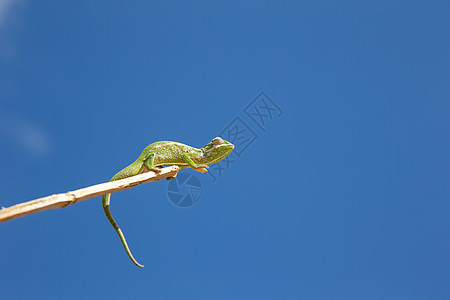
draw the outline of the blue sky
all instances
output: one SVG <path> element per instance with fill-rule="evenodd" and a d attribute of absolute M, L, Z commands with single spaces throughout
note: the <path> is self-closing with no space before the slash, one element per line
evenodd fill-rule
<path fill-rule="evenodd" d="M 11 0 L 0 2 L 0 153 L 1 207 L 107 181 L 118 171 L 135 160 L 145 146 L 159 140 L 176 140 L 199 148 L 223 131 L 237 118 L 247 125 L 246 134 L 253 132 L 255 139 L 238 157 L 234 152 L 228 168 L 213 182 L 211 176 L 184 170 L 201 180 L 202 196 L 192 208 L 178 208 L 168 201 L 166 181 L 142 185 L 113 195 L 110 209 L 126 235 L 136 258 L 147 267 L 138 270 L 128 259 L 115 232 L 103 214 L 100 196 L 60 210 L 48 211 L 0 224 L 0 287 L 6 299 L 135 299 L 139 298 L 168 299 L 446 299 L 450 298 L 450 273 L 450 116 L 450 22 L 448 1 L 142 1 L 41 1 Z M 281 109 L 260 127 L 245 113 L 245 109 L 263 91 Z"/>

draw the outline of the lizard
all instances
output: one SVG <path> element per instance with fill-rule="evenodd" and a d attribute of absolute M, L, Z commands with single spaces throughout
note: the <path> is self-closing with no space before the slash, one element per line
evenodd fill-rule
<path fill-rule="evenodd" d="M 219 137 L 217 137 L 203 147 L 199 149 L 178 142 L 168 141 L 161 141 L 150 144 L 145 148 L 135 162 L 123 169 L 112 177 L 110 182 L 126 178 L 146 172 L 152 171 L 158 174 L 163 166 L 179 166 L 180 169 L 191 168 L 202 173 L 206 173 L 209 165 L 219 162 L 231 153 L 234 148 L 233 144 Z M 143 268 L 144 266 L 136 261 L 131 252 L 123 233 L 112 216 L 110 210 L 110 203 L 111 193 L 102 196 L 102 205 L 107 218 L 112 225 L 119 236 L 127 254 L 133 263 L 137 266 Z M 169 180 L 173 178 L 165 178 Z"/>

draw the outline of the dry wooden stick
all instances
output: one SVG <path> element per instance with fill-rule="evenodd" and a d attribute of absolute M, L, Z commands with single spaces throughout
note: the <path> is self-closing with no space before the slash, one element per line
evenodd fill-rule
<path fill-rule="evenodd" d="M 171 178 L 176 177 L 179 167 L 177 166 L 172 166 L 161 169 L 159 174 L 150 171 L 145 173 L 120 180 L 99 184 L 65 193 L 57 194 L 22 203 L 6 208 L 0 209 L 0 223 L 41 211 L 50 209 L 63 208 L 87 199 L 110 193 L 121 191 L 144 183 L 157 181 L 166 178 Z"/>

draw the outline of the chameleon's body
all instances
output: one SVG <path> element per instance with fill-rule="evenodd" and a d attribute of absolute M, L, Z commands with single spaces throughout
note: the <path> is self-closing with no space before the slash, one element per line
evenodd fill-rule
<path fill-rule="evenodd" d="M 187 168 L 192 168 L 200 172 L 205 173 L 209 165 L 220 161 L 230 154 L 234 147 L 234 145 L 218 137 L 200 149 L 195 148 L 181 143 L 168 141 L 162 141 L 153 143 L 146 147 L 136 161 L 116 174 L 110 181 L 115 181 L 150 171 L 159 172 L 161 167 L 165 165 L 175 165 L 180 167 L 180 169 Z M 108 219 L 118 234 L 125 249 L 128 255 L 134 264 L 139 267 L 143 267 L 143 265 L 139 264 L 134 258 L 128 246 L 124 235 L 112 216 L 109 209 L 110 201 L 110 194 L 105 194 L 102 198 L 103 208 Z"/>

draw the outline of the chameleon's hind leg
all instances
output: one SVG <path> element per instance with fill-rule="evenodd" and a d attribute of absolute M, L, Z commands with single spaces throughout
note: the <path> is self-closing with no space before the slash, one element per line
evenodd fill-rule
<path fill-rule="evenodd" d="M 155 155 L 153 152 L 152 155 L 151 153 L 145 162 L 145 165 L 147 169 L 152 171 L 156 173 L 160 173 L 161 169 L 162 168 L 158 166 L 154 166 L 154 161 Z"/>

